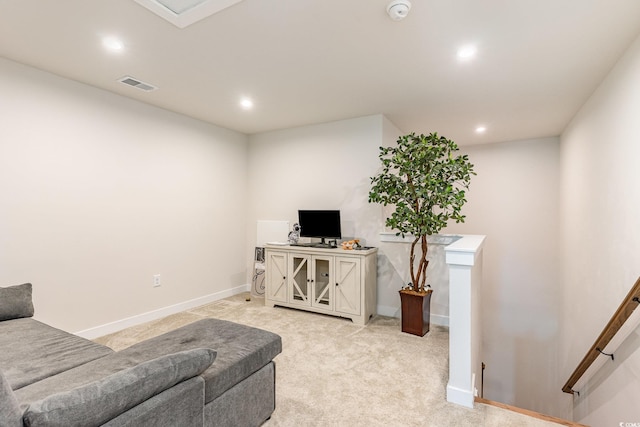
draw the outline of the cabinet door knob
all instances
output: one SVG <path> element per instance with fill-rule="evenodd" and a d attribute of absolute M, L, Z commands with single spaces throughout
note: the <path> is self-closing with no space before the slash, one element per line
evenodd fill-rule
<path fill-rule="evenodd" d="M 337 286 L 339 286 L 339 283 L 334 284 Z"/>
<path fill-rule="evenodd" d="M 286 280 L 286 276 L 283 276 L 283 280 Z"/>

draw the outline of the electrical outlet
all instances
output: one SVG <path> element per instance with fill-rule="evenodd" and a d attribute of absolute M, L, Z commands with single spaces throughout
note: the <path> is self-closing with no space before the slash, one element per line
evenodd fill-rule
<path fill-rule="evenodd" d="M 161 275 L 159 274 L 155 274 L 153 277 L 153 287 L 160 287 L 161 285 Z"/>

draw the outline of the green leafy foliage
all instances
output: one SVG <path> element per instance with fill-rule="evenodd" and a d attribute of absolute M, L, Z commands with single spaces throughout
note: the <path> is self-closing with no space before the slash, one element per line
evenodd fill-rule
<path fill-rule="evenodd" d="M 454 155 L 459 149 L 456 143 L 434 133 L 426 135 L 412 133 L 398 138 L 396 147 L 380 147 L 379 157 L 382 164 L 382 171 L 371 179 L 372 186 L 369 195 L 369 202 L 395 206 L 395 209 L 386 221 L 386 226 L 399 231 L 398 235 L 412 234 L 415 238 L 411 248 L 411 263 L 412 289 L 418 291 L 424 290 L 427 262 L 427 247 L 426 236 L 438 233 L 449 221 L 464 222 L 465 218 L 461 210 L 466 201 L 466 191 L 469 187 L 471 175 L 476 175 L 467 155 Z M 420 242 L 422 251 L 417 271 L 414 267 L 416 245 Z"/>

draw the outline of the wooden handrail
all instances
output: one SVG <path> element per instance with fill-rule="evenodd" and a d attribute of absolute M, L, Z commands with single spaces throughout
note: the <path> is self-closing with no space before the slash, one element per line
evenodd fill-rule
<path fill-rule="evenodd" d="M 640 302 L 640 276 L 632 288 L 629 292 L 597 339 L 584 357 L 562 389 L 563 392 L 573 394 L 574 392 L 573 387 L 580 379 L 605 348 L 638 306 Z"/>

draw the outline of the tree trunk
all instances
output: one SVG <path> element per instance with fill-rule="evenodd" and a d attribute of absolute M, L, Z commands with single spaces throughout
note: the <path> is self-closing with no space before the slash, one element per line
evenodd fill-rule
<path fill-rule="evenodd" d="M 427 235 L 416 237 L 412 243 L 410 255 L 410 271 L 413 290 L 419 292 L 424 291 L 426 283 L 426 272 L 428 264 L 428 260 L 426 259 L 428 250 Z M 416 273 L 415 262 L 415 248 L 419 241 L 421 244 L 421 252 Z"/>
<path fill-rule="evenodd" d="M 415 291 L 419 290 L 418 289 L 418 277 L 415 273 L 414 263 L 415 261 L 415 247 L 418 242 L 420 239 L 420 237 L 416 237 L 412 243 L 411 245 L 410 260 L 410 273 L 412 284 L 412 289 Z"/>
<path fill-rule="evenodd" d="M 420 291 L 425 291 L 426 280 L 427 276 L 427 269 L 429 261 L 427 259 L 428 248 L 427 237 L 426 235 L 421 236 L 422 244 L 421 250 L 422 250 L 420 265 L 422 269 L 421 274 L 422 272 L 422 278 L 420 286 Z"/>

